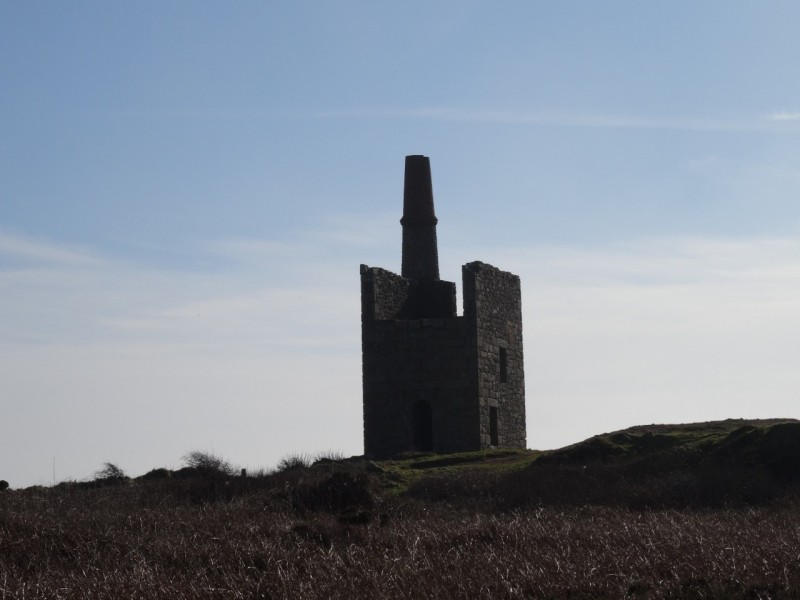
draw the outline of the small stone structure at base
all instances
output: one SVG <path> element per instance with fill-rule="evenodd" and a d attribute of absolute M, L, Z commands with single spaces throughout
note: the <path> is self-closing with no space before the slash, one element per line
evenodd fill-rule
<path fill-rule="evenodd" d="M 455 283 L 439 280 L 438 252 L 429 159 L 424 156 L 407 156 L 404 195 L 402 275 L 361 264 L 363 388 L 365 456 L 386 457 L 409 451 L 459 452 L 491 448 L 526 448 L 526 434 L 520 277 L 477 261 L 462 266 L 463 316 L 457 315 Z"/>

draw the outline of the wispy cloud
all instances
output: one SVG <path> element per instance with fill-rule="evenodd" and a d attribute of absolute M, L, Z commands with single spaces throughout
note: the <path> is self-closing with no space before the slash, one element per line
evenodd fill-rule
<path fill-rule="evenodd" d="M 722 118 L 715 116 L 688 116 L 650 115 L 619 113 L 605 113 L 553 110 L 490 109 L 451 106 L 436 107 L 384 108 L 371 108 L 322 111 L 311 114 L 317 118 L 411 119 L 528 126 L 548 126 L 627 129 L 663 129 L 697 131 L 720 131 L 735 132 L 776 131 L 768 122 L 756 116 L 746 116 Z"/>
<path fill-rule="evenodd" d="M 661 117 L 638 115 L 568 112 L 570 111 L 546 111 L 490 110 L 455 107 L 422 107 L 409 109 L 352 111 L 330 112 L 328 116 L 360 116 L 368 118 L 406 118 L 466 122 L 506 124 L 515 125 L 545 125 L 575 127 L 606 128 L 628 128 L 710 130 L 748 129 L 754 124 L 740 121 L 727 121 L 709 118 Z M 319 116 L 326 116 L 324 112 Z"/>
<path fill-rule="evenodd" d="M 800 113 L 783 111 L 762 115 L 733 115 L 729 116 L 709 115 L 690 116 L 680 115 L 657 115 L 583 111 L 551 110 L 527 110 L 504 108 L 489 108 L 454 106 L 414 106 L 408 107 L 357 107 L 326 110 L 256 110 L 207 112 L 190 110 L 165 113 L 118 113 L 117 116 L 148 118 L 205 120 L 297 120 L 320 119 L 418 120 L 524 126 L 547 126 L 622 129 L 658 129 L 692 131 L 785 133 L 787 129 L 778 127 L 775 123 L 800 120 Z"/>
<path fill-rule="evenodd" d="M 0 260 L 16 260 L 40 264 L 45 263 L 81 266 L 102 265 L 105 261 L 98 253 L 72 244 L 56 243 L 52 241 L 0 230 Z"/>
<path fill-rule="evenodd" d="M 780 111 L 771 113 L 768 117 L 769 119 L 775 121 L 796 121 L 800 120 L 800 112 Z"/>

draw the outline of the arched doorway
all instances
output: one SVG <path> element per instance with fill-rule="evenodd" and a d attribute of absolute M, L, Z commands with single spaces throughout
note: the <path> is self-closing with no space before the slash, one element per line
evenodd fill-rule
<path fill-rule="evenodd" d="M 414 403 L 412 407 L 412 450 L 428 452 L 433 450 L 432 411 L 430 403 L 424 400 L 421 400 Z"/>

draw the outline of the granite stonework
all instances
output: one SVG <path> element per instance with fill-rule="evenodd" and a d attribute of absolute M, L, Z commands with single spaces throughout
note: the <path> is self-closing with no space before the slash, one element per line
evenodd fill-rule
<path fill-rule="evenodd" d="M 526 448 L 526 436 L 520 277 L 480 262 L 469 263 L 462 268 L 463 294 L 463 316 L 457 316 L 455 282 L 439 281 L 434 211 L 429 161 L 425 156 L 410 156 L 406 158 L 403 228 L 403 275 L 398 275 L 378 267 L 361 266 L 362 338 L 365 455 L 383 457 L 409 451 L 459 452 L 489 448 Z"/>

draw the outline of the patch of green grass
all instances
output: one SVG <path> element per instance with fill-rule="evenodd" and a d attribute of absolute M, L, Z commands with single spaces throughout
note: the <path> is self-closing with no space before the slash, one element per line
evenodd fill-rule
<path fill-rule="evenodd" d="M 394 494 L 401 494 L 422 477 L 433 474 L 439 475 L 446 474 L 457 476 L 461 473 L 474 470 L 488 470 L 502 472 L 526 467 L 539 456 L 542 452 L 523 449 L 504 449 L 500 450 L 488 450 L 448 454 L 420 453 L 409 453 L 393 459 L 372 462 L 378 470 L 387 492 Z"/>

